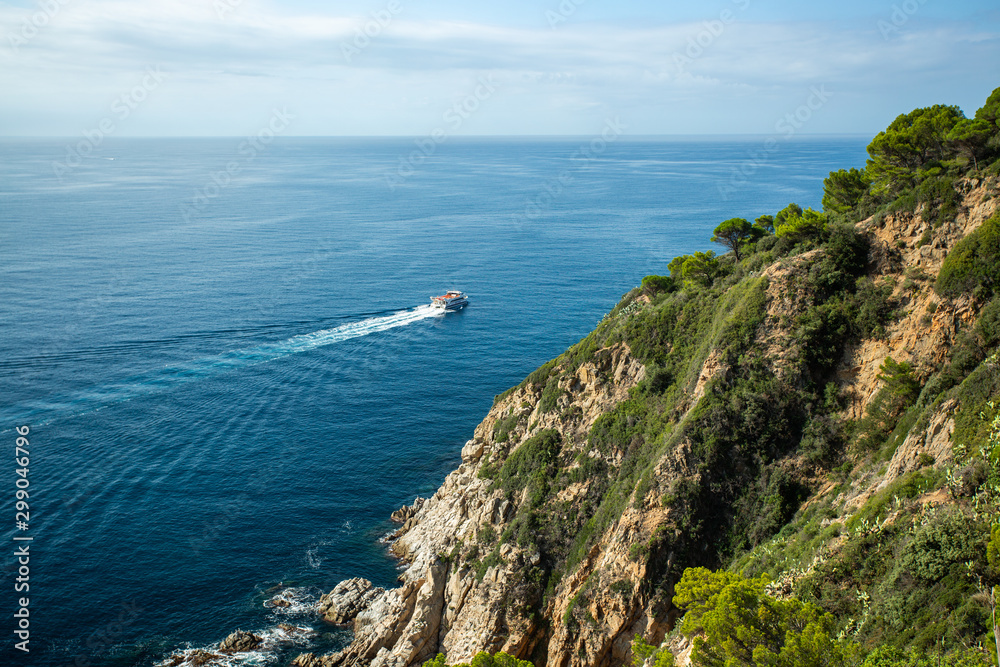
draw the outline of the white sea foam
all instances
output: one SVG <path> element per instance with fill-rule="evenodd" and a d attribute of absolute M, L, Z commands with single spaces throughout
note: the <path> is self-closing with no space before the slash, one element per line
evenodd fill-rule
<path fill-rule="evenodd" d="M 320 545 L 316 545 L 306 549 L 306 559 L 310 568 L 313 569 L 318 569 L 322 564 L 324 559 L 319 554 Z"/>
<path fill-rule="evenodd" d="M 220 642 L 203 647 L 189 647 L 176 652 L 157 664 L 157 667 L 188 667 L 196 664 L 208 667 L 251 667 L 271 665 L 278 661 L 281 651 L 294 647 L 306 647 L 317 634 L 312 628 L 284 624 L 280 624 L 255 633 L 263 639 L 255 650 L 228 654 L 219 653 Z"/>
<path fill-rule="evenodd" d="M 315 614 L 318 597 L 316 589 L 303 587 L 289 587 L 282 590 L 264 602 L 264 606 L 269 609 L 275 617 L 294 617 L 311 615 Z"/>

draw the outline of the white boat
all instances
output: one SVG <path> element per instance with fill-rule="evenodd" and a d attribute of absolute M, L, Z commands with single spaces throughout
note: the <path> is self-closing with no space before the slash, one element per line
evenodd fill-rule
<path fill-rule="evenodd" d="M 431 302 L 433 307 L 449 311 L 459 310 L 465 307 L 468 303 L 467 295 L 460 291 L 452 290 L 443 295 L 431 297 Z"/>

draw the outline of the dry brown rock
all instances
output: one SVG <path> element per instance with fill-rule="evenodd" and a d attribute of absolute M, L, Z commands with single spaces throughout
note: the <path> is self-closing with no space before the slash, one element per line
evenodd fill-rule
<path fill-rule="evenodd" d="M 419 497 L 417 497 L 412 505 L 408 506 L 404 506 L 392 513 L 390 519 L 397 524 L 405 524 L 405 522 L 414 517 L 423 505 L 426 499 Z"/>
<path fill-rule="evenodd" d="M 952 443 L 952 434 L 956 425 L 952 415 L 958 406 L 957 399 L 951 399 L 942 404 L 935 412 L 925 430 L 910 433 L 902 444 L 896 450 L 878 487 L 883 488 L 908 472 L 927 465 L 927 456 L 936 467 L 946 467 L 953 462 Z"/>
<path fill-rule="evenodd" d="M 258 648 L 263 640 L 261 636 L 248 632 L 237 630 L 222 641 L 219 647 L 219 652 L 227 654 L 252 651 Z"/>

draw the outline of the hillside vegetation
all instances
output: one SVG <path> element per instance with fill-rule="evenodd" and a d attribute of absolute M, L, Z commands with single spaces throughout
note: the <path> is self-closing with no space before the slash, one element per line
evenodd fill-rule
<path fill-rule="evenodd" d="M 300 656 L 298 665 L 542 665 L 862 665 L 869 667 L 996 664 L 991 589 L 1000 576 L 1000 440 L 1000 220 L 996 200 L 1000 171 L 1000 88 L 970 120 L 955 107 L 936 106 L 902 115 L 872 141 L 866 167 L 832 172 L 824 185 L 823 212 L 791 205 L 773 214 L 722 221 L 711 239 L 731 252 L 699 252 L 676 258 L 657 276 L 648 276 L 583 340 L 500 396 L 463 451 L 463 463 L 432 498 L 410 507 L 392 549 L 409 563 L 399 588 L 381 594 L 354 618 L 355 641 L 346 651 L 328 656 Z"/>

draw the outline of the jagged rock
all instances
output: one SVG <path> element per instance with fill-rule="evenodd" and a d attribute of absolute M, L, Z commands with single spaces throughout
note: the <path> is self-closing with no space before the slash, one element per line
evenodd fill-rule
<path fill-rule="evenodd" d="M 473 463 L 478 461 L 482 456 L 485 450 L 485 444 L 474 439 L 468 441 L 463 448 L 461 452 L 462 460 L 467 463 Z"/>
<path fill-rule="evenodd" d="M 304 653 L 296 657 L 291 663 L 291 667 L 331 667 L 336 664 L 339 657 L 339 653 L 328 656 L 317 656 L 312 653 Z"/>
<path fill-rule="evenodd" d="M 188 663 L 194 667 L 199 667 L 217 662 L 223 659 L 223 655 L 216 654 L 201 650 L 199 650 L 192 653 L 188 658 Z"/>
<path fill-rule="evenodd" d="M 209 652 L 204 650 L 198 649 L 185 654 L 178 654 L 170 657 L 170 661 L 164 664 L 168 667 L 201 667 L 206 665 L 221 664 L 220 661 L 224 660 L 224 656 L 219 654 Z"/>
<path fill-rule="evenodd" d="M 220 653 L 230 654 L 238 652 L 246 652 L 254 650 L 259 646 L 262 641 L 262 637 L 253 633 L 237 630 L 223 640 L 219 647 Z"/>
<path fill-rule="evenodd" d="M 946 467 L 953 459 L 951 436 L 956 425 L 952 415 L 958 405 L 957 398 L 946 401 L 935 411 L 927 428 L 919 432 L 911 433 L 897 449 L 889 463 L 879 489 L 883 488 L 905 474 L 922 466 L 922 455 L 929 456 L 933 464 L 939 467 Z"/>
<path fill-rule="evenodd" d="M 404 506 L 392 513 L 390 517 L 393 522 L 400 524 L 404 524 L 416 514 L 423 506 L 426 501 L 426 499 L 417 496 L 412 506 Z"/>
<path fill-rule="evenodd" d="M 188 652 L 173 655 L 162 664 L 166 667 L 199 667 L 224 664 L 225 656 L 200 649 Z"/>
<path fill-rule="evenodd" d="M 360 578 L 356 578 L 341 582 L 330 592 L 322 596 L 317 605 L 317 611 L 326 621 L 336 624 L 345 624 L 351 622 L 358 614 L 369 606 L 373 600 L 383 593 L 384 589 L 374 587 L 370 581 Z"/>

